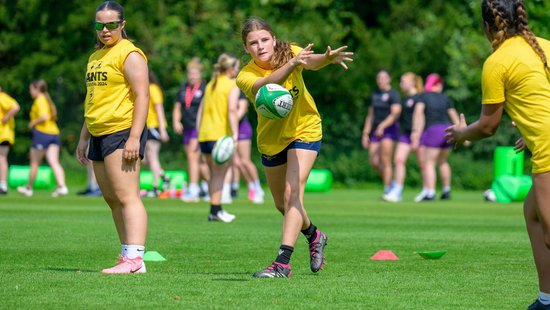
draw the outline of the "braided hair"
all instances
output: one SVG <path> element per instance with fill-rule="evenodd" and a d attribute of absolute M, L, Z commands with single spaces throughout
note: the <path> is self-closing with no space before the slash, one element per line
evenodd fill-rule
<path fill-rule="evenodd" d="M 527 14 L 523 0 L 483 0 L 482 5 L 482 11 L 483 19 L 494 34 L 492 45 L 493 51 L 497 50 L 504 41 L 509 38 L 518 35 L 525 39 L 539 57 L 543 63 L 547 76 L 550 81 L 550 71 L 546 54 L 538 42 L 535 35 L 529 28 Z"/>

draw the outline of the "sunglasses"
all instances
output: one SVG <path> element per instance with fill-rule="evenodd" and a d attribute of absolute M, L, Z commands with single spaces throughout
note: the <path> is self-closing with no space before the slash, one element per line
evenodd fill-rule
<path fill-rule="evenodd" d="M 117 29 L 122 21 L 117 21 L 113 22 L 105 23 L 95 22 L 95 30 L 98 31 L 102 31 L 106 26 L 107 30 L 112 30 Z"/>

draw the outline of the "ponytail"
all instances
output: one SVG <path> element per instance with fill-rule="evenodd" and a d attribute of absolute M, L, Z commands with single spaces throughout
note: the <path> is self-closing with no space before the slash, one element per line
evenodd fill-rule
<path fill-rule="evenodd" d="M 48 102 L 50 110 L 50 119 L 54 121 L 58 120 L 57 119 L 57 110 L 55 105 L 50 95 L 49 96 L 48 87 L 46 81 L 42 79 L 37 79 L 39 80 L 34 80 L 31 84 L 32 86 L 45 96 Z"/>
<path fill-rule="evenodd" d="M 219 76 L 235 66 L 238 60 L 237 58 L 231 55 L 224 53 L 219 56 L 217 63 L 214 66 L 214 70 L 212 78 L 213 83 L 212 90 L 216 89 L 217 81 Z"/>

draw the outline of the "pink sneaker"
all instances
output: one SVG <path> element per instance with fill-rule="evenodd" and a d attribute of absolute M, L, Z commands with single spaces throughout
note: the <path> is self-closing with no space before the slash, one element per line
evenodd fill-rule
<path fill-rule="evenodd" d="M 119 262 L 117 262 L 115 266 L 107 269 L 103 269 L 101 272 L 105 274 L 122 274 L 141 273 L 146 273 L 146 268 L 142 258 L 139 257 L 132 259 L 122 257 L 118 257 L 121 258 Z"/>
<path fill-rule="evenodd" d="M 251 201 L 253 201 L 255 196 L 255 190 L 253 188 L 249 188 L 248 193 L 248 199 Z"/>

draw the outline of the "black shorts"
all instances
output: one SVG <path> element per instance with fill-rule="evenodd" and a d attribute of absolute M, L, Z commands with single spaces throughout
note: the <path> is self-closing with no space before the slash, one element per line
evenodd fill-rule
<path fill-rule="evenodd" d="M 160 141 L 160 133 L 158 129 L 159 128 L 148 128 L 148 131 L 147 140 L 151 140 Z"/>
<path fill-rule="evenodd" d="M 130 133 L 130 128 L 121 131 L 106 135 L 97 137 L 92 136 L 90 139 L 90 142 L 88 154 L 88 159 L 94 161 L 104 161 L 105 156 L 106 157 L 118 149 L 124 149 L 125 145 Z M 144 153 L 147 137 L 147 131 L 145 128 L 142 132 L 140 139 L 140 144 L 139 153 L 140 159 L 144 159 Z"/>
<path fill-rule="evenodd" d="M 216 144 L 216 141 L 205 141 L 203 142 L 199 142 L 200 149 L 202 154 L 212 154 L 213 149 L 215 144 Z"/>
<path fill-rule="evenodd" d="M 6 146 L 11 147 L 11 144 L 7 141 L 2 141 L 1 143 L 0 141 L 0 146 Z"/>

